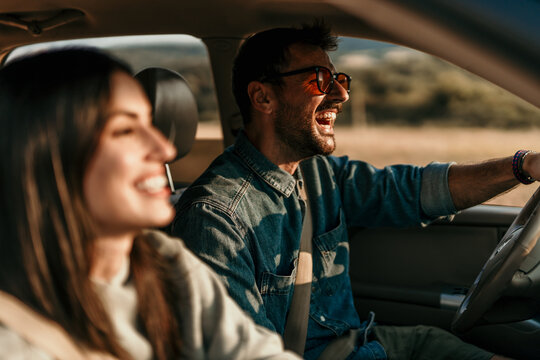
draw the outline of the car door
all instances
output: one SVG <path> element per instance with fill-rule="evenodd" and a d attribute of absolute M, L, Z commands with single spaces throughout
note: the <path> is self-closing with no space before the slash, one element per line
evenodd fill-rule
<path fill-rule="evenodd" d="M 382 229 L 365 229 L 349 228 L 351 256 L 351 278 L 356 303 L 362 314 L 370 310 L 376 311 L 379 321 L 402 325 L 419 323 L 436 325 L 448 329 L 455 312 L 466 292 L 519 210 L 517 207 L 509 207 L 481 205 L 458 213 L 452 220 L 439 220 L 428 226 L 403 229 L 388 228 Z"/>
<path fill-rule="evenodd" d="M 518 207 L 480 205 L 459 213 L 452 221 L 445 220 L 437 221 L 429 226 L 404 229 L 349 229 L 350 237 L 351 261 L 350 273 L 355 303 L 362 318 L 370 311 L 374 311 L 378 322 L 383 324 L 406 325 L 434 325 L 448 330 L 459 305 L 487 259 L 519 211 Z M 476 327 L 466 335 L 465 339 L 492 351 L 526 359 L 536 359 L 540 353 L 540 319 L 538 315 L 525 321 Z"/>

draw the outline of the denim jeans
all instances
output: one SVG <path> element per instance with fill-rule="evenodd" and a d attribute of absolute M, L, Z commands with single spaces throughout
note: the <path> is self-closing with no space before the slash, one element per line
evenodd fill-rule
<path fill-rule="evenodd" d="M 388 355 L 388 359 L 395 360 L 490 360 L 494 354 L 483 350 L 473 345 L 464 342 L 454 335 L 444 330 L 435 327 L 425 326 L 376 326 L 374 329 L 374 335 L 377 340 L 382 343 Z"/>

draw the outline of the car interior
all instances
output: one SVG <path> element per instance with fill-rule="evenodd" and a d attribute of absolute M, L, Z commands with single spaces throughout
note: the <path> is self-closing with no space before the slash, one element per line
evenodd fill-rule
<path fill-rule="evenodd" d="M 231 90 L 231 68 L 237 50 L 243 39 L 255 32 L 274 27 L 293 26 L 323 18 L 339 36 L 380 41 L 413 49 L 435 56 L 481 77 L 540 108 L 540 1 L 523 0 L 518 3 L 501 0 L 404 0 L 226 0 L 201 0 L 196 2 L 123 0 L 100 2 L 60 0 L 49 2 L 34 0 L 4 0 L 0 5 L 0 63 L 8 62 L 19 47 L 59 41 L 140 35 L 185 34 L 201 40 L 208 54 L 210 77 L 214 87 L 221 136 L 217 139 L 196 139 L 197 126 L 202 116 L 188 78 L 159 63 L 137 70 L 136 77 L 140 80 L 153 105 L 155 123 L 178 148 L 178 158 L 168 166 L 171 187 L 176 197 L 209 164 L 193 153 L 203 153 L 211 159 L 232 143 L 243 124 Z M 374 311 L 379 324 L 412 325 L 419 324 L 434 325 L 454 332 L 466 340 L 491 351 L 518 359 L 539 359 L 540 355 L 540 247 L 537 243 L 540 232 L 540 194 L 535 193 L 524 207 L 479 205 L 425 227 L 409 228 L 349 229 L 351 261 L 350 273 L 356 305 L 361 318 Z"/>

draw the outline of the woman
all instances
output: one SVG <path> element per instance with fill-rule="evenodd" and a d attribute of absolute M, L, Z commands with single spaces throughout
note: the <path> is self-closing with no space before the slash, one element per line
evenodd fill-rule
<path fill-rule="evenodd" d="M 2 157 L 0 220 L 0 288 L 4 306 L 0 308 L 0 358 L 72 358 L 49 334 L 60 333 L 60 344 L 70 343 L 81 358 L 109 356 L 122 359 L 221 358 L 295 358 L 292 354 L 285 353 L 277 336 L 257 326 L 245 316 L 228 296 L 213 273 L 185 249 L 181 241 L 168 238 L 164 234 L 145 229 L 167 225 L 173 217 L 163 163 L 175 157 L 175 149 L 152 124 L 150 105 L 143 91 L 126 66 L 101 53 L 83 49 L 67 49 L 28 57 L 9 64 L 0 71 L 0 149 Z"/>

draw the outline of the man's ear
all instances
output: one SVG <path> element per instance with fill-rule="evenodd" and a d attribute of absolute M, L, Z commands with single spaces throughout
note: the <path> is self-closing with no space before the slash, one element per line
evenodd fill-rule
<path fill-rule="evenodd" d="M 272 113 L 273 103 L 273 98 L 274 94 L 272 88 L 267 84 L 257 81 L 253 81 L 248 84 L 247 90 L 248 94 L 251 101 L 251 104 L 254 110 L 268 115 Z"/>

